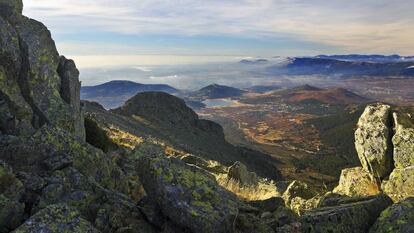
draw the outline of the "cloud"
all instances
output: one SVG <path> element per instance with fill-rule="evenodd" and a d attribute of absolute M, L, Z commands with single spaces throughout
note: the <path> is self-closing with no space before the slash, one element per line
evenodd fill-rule
<path fill-rule="evenodd" d="M 334 47 L 331 52 L 391 53 L 414 54 L 414 33 L 412 33 L 414 1 L 401 0 L 311 0 L 169 0 L 110 0 L 24 0 L 25 6 L 25 14 L 44 22 L 64 40 L 64 34 L 78 34 L 94 32 L 105 32 L 117 35 L 137 36 L 154 34 L 163 35 L 178 35 L 187 37 L 202 36 L 224 36 L 245 38 L 268 39 L 283 37 L 287 40 L 293 40 L 314 43 Z"/>

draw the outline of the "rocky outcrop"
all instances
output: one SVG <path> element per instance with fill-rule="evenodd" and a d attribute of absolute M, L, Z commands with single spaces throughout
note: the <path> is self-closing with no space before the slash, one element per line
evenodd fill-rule
<path fill-rule="evenodd" d="M 370 230 L 370 233 L 393 233 L 398 232 L 405 233 L 414 232 L 414 198 L 409 198 L 401 202 L 393 205 L 382 212 L 380 216 Z"/>
<path fill-rule="evenodd" d="M 136 205 L 134 198 L 140 195 L 140 185 L 137 174 L 119 166 L 117 161 L 111 156 L 83 142 L 61 129 L 44 126 L 34 134 L 26 137 L 0 136 L 0 159 L 4 160 L 14 170 L 8 169 L 5 177 L 0 178 L 1 187 L 8 188 L 3 192 L 0 187 L 1 205 L 13 207 L 4 212 L 5 216 L 14 215 L 15 219 L 6 221 L 12 225 L 0 225 L 0 230 L 3 226 L 9 231 L 23 223 L 24 218 L 32 215 L 52 205 L 65 204 L 79 212 L 82 219 L 86 220 L 101 232 L 116 232 L 117 230 L 137 227 L 150 230 L 143 232 L 151 232 L 152 226 L 145 221 Z"/>
<path fill-rule="evenodd" d="M 246 166 L 240 162 L 236 162 L 236 163 L 229 167 L 228 174 L 228 178 L 240 183 L 240 185 L 245 186 L 257 186 L 258 184 L 258 179 L 257 175 L 253 172 L 249 172 Z"/>
<path fill-rule="evenodd" d="M 139 172 L 141 180 L 149 197 L 154 199 L 155 203 L 159 206 L 161 212 L 177 225 L 189 229 L 194 232 L 231 232 L 238 213 L 238 202 L 235 196 L 218 186 L 214 178 L 210 174 L 196 168 L 188 166 L 180 160 L 172 158 L 166 158 L 162 150 L 149 146 L 142 146 L 139 151 L 135 153 L 140 153 L 139 162 L 137 168 Z"/>
<path fill-rule="evenodd" d="M 348 233 L 353 232 L 357 233 L 362 232 L 367 232 L 374 223 L 383 210 L 393 203 L 386 195 L 378 195 L 366 199 L 341 205 L 321 208 L 306 213 L 301 217 L 302 229 L 302 233 L 327 233 L 331 232 L 342 233 Z"/>
<path fill-rule="evenodd" d="M 66 90 L 66 78 L 62 78 L 58 72 L 60 58 L 55 45 L 47 28 L 41 23 L 21 15 L 23 5 L 21 0 L 10 1 L 2 0 L 0 4 L 0 45 L 2 49 L 0 53 L 0 107 L 3 111 L 0 115 L 0 130 L 9 134 L 17 135 L 40 127 L 46 124 L 51 124 L 65 129 L 83 139 L 84 135 L 82 116 L 79 105 L 79 96 L 73 95 L 72 104 L 66 103 L 62 97 L 61 89 Z M 72 76 L 73 83 L 80 82 L 74 72 Z"/>
<path fill-rule="evenodd" d="M 72 107 L 74 111 L 75 122 L 75 130 L 80 138 L 85 139 L 85 135 L 84 122 L 82 110 L 80 102 L 80 92 L 81 84 L 79 81 L 79 71 L 76 66 L 75 62 L 73 60 L 67 59 L 62 55 L 59 60 L 58 73 L 61 77 L 61 81 L 60 94 L 63 100 Z"/>
<path fill-rule="evenodd" d="M 394 148 L 394 152 L 393 156 L 395 167 L 398 169 L 402 169 L 407 167 L 414 166 L 414 121 L 408 113 L 400 112 L 393 112 L 394 125 L 395 133 L 392 139 L 393 146 Z"/>
<path fill-rule="evenodd" d="M 410 114 L 402 108 L 391 108 L 390 106 L 381 104 L 368 105 L 358 124 L 358 128 L 355 134 L 356 144 L 362 166 L 376 178 L 382 178 L 381 187 L 383 191 L 395 201 L 399 201 L 409 197 L 414 196 L 414 145 L 413 141 L 414 131 L 414 122 Z M 376 189 L 374 183 L 369 181 L 368 176 L 356 171 L 355 174 L 349 176 L 354 182 L 356 178 L 361 185 L 352 185 L 356 188 L 365 192 L 368 187 Z M 343 190 L 344 185 L 341 180 L 340 187 L 338 187 L 339 193 L 346 194 Z M 349 181 L 344 183 L 351 184 Z"/>
<path fill-rule="evenodd" d="M 348 196 L 370 196 L 379 194 L 381 192 L 381 188 L 376 179 L 369 173 L 359 166 L 354 168 L 344 169 L 341 174 L 339 184 L 332 192 Z"/>
<path fill-rule="evenodd" d="M 391 107 L 387 105 L 379 104 L 367 106 L 359 120 L 355 134 L 355 145 L 359 158 L 364 169 L 369 172 L 377 178 L 383 178 L 390 174 L 393 168 L 392 161 L 393 161 L 392 154 L 393 149 L 391 144 L 392 130 Z"/>

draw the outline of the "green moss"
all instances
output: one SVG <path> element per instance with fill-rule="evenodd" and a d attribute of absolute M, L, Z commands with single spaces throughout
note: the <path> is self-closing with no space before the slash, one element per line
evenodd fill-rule
<path fill-rule="evenodd" d="M 191 202 L 192 205 L 198 207 L 202 208 L 205 211 L 211 211 L 213 210 L 213 206 L 207 201 L 205 201 L 195 200 Z"/>

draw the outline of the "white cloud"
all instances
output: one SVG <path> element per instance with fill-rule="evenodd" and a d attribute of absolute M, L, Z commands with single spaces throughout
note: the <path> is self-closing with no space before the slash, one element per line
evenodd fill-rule
<path fill-rule="evenodd" d="M 414 54 L 414 35 L 412 31 L 414 2 L 405 0 L 295 0 L 154 0 L 110 0 L 24 0 L 25 6 L 25 14 L 45 22 L 54 31 L 61 33 L 75 32 L 90 29 L 130 35 L 151 34 L 169 34 L 190 36 L 195 35 L 227 35 L 245 37 L 268 37 L 287 36 L 293 39 L 315 42 L 338 47 L 337 51 L 350 52 L 365 52 Z"/>

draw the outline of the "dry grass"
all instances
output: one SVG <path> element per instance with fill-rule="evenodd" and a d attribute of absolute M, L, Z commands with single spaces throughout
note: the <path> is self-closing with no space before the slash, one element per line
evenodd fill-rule
<path fill-rule="evenodd" d="M 138 137 L 127 132 L 121 130 L 113 126 L 104 129 L 107 133 L 108 136 L 113 142 L 122 147 L 130 149 L 134 149 L 136 145 L 140 144 L 144 142 L 143 138 L 139 137 Z"/>
<path fill-rule="evenodd" d="M 233 179 L 229 179 L 226 174 L 221 174 L 216 176 L 218 184 L 236 195 L 241 199 L 250 201 L 257 200 L 265 200 L 274 197 L 280 196 L 274 183 L 271 181 L 264 180 L 264 179 L 260 180 L 257 186 L 246 186 L 242 185 L 237 181 Z"/>

